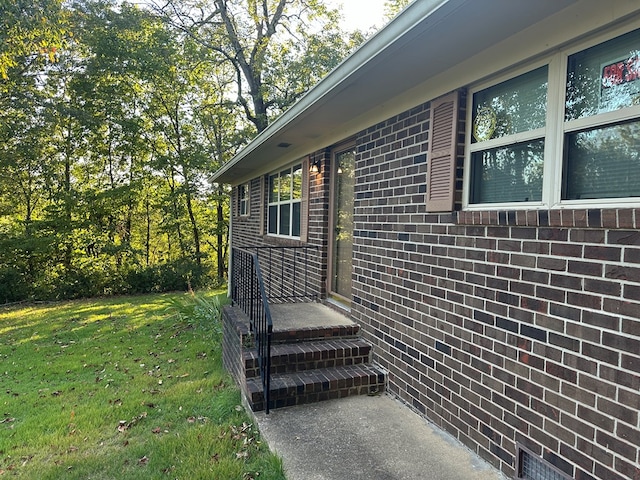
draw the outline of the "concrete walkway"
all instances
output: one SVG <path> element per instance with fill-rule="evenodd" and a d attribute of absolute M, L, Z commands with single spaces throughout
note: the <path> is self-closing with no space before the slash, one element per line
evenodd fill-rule
<path fill-rule="evenodd" d="M 387 395 L 373 397 L 361 396 L 273 410 L 269 415 L 259 412 L 255 414 L 257 423 L 264 438 L 272 449 L 282 458 L 288 480 L 506 480 L 504 476 L 457 441 L 453 437 L 429 424 L 403 404 Z"/>

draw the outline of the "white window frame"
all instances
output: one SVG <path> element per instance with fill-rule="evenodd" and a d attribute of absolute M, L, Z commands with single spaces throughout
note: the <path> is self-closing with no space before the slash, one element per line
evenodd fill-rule
<path fill-rule="evenodd" d="M 589 208 L 594 206 L 615 208 L 634 207 L 640 205 L 640 197 L 603 198 L 578 200 L 562 200 L 564 141 L 566 134 L 576 131 L 610 125 L 626 121 L 636 120 L 640 123 L 640 105 L 630 107 L 569 121 L 564 120 L 566 97 L 566 82 L 569 56 L 640 28 L 640 25 L 626 26 L 595 36 L 551 55 L 545 56 L 509 72 L 478 83 L 470 87 L 467 102 L 467 116 L 465 138 L 465 154 L 463 188 L 463 209 L 468 210 L 522 209 L 562 208 L 573 207 Z M 546 124 L 543 128 L 479 142 L 472 143 L 473 97 L 475 93 L 539 68 L 548 65 L 548 82 Z M 542 137 L 545 141 L 542 194 L 542 201 L 495 203 L 470 203 L 472 166 L 471 159 L 473 153 L 498 147 L 511 145 Z"/>
<path fill-rule="evenodd" d="M 302 234 L 302 198 L 304 194 L 304 189 L 302 183 L 304 183 L 304 176 L 303 172 L 304 166 L 304 162 L 299 161 L 286 167 L 281 168 L 274 172 L 267 174 L 266 203 L 267 207 L 266 218 L 266 232 L 268 236 L 295 239 L 300 239 Z M 280 175 L 289 169 L 290 177 L 291 198 L 283 201 L 278 200 L 274 202 L 270 201 L 271 188 L 270 187 L 271 177 L 275 175 Z M 280 233 L 280 210 L 283 205 L 289 205 L 289 234 L 284 234 Z M 301 193 L 300 198 L 293 198 L 293 187 L 294 177 L 293 173 L 295 169 L 299 169 L 301 177 Z M 294 204 L 300 204 L 300 235 L 292 235 L 293 227 Z M 269 231 L 270 221 L 270 207 L 276 207 L 277 215 L 276 221 L 277 233 L 273 233 Z"/>
<path fill-rule="evenodd" d="M 250 187 L 249 183 L 245 183 L 238 186 L 238 213 L 240 217 L 249 217 L 250 195 Z"/>

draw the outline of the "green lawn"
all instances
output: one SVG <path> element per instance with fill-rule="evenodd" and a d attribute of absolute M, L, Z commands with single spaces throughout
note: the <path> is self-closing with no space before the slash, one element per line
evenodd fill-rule
<path fill-rule="evenodd" d="M 269 452 L 240 403 L 239 391 L 223 369 L 221 358 L 221 326 L 215 316 L 216 292 L 197 295 L 178 294 L 126 297 L 0 308 L 0 476 L 36 479 L 284 479 L 281 460 Z"/>

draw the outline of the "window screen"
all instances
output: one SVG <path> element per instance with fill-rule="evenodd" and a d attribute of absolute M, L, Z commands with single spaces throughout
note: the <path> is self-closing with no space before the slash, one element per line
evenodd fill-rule
<path fill-rule="evenodd" d="M 506 147 L 502 147 L 474 153 L 472 157 L 472 173 L 473 181 L 471 193 L 471 203 L 516 202 L 540 201 L 542 197 L 542 187 L 544 152 L 544 140 L 537 140 L 532 142 Z"/>
<path fill-rule="evenodd" d="M 545 142 L 543 129 L 546 123 L 547 105 L 548 67 L 544 66 L 537 69 L 475 93 L 473 97 L 472 141 L 476 146 L 471 156 L 471 186 L 470 203 L 501 203 L 539 201 L 542 199 L 542 184 Z M 482 148 L 484 142 L 492 141 L 490 147 Z"/>

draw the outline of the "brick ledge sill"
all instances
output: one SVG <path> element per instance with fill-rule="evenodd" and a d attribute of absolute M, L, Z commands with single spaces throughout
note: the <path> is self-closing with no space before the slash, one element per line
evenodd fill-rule
<path fill-rule="evenodd" d="M 535 210 L 531 209 L 515 210 L 488 210 L 458 211 L 455 223 L 462 225 L 522 226 L 545 227 L 599 228 L 618 229 L 640 229 L 640 208 L 594 208 L 570 209 L 549 209 Z"/>

